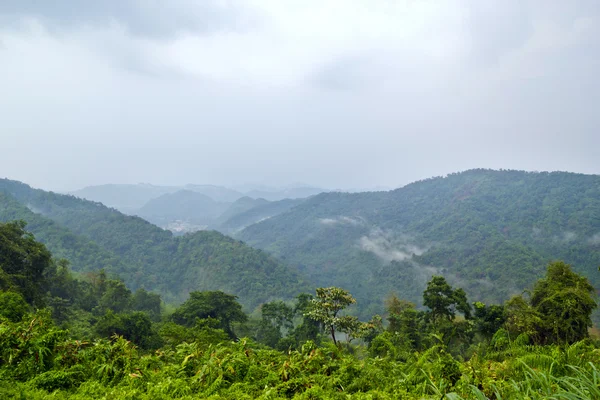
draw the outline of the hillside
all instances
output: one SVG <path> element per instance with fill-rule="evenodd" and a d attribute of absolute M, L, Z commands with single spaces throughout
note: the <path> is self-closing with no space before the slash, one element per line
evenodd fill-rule
<path fill-rule="evenodd" d="M 128 216 L 100 204 L 77 198 L 34 189 L 22 183 L 4 179 L 0 181 L 0 191 L 9 194 L 1 198 L 2 221 L 19 217 L 31 224 L 28 228 L 58 256 L 67 257 L 88 247 L 97 250 L 97 262 L 91 263 L 83 259 L 72 259 L 75 269 L 82 270 L 104 267 L 121 276 L 132 290 L 139 287 L 157 291 L 168 301 L 182 301 L 191 290 L 223 290 L 239 296 L 242 303 L 250 309 L 267 300 L 292 296 L 305 287 L 299 275 L 289 270 L 281 263 L 259 250 L 254 249 L 217 232 L 199 232 L 175 238 L 171 232 L 165 231 L 138 217 Z M 73 240 L 49 240 L 53 230 L 64 236 L 69 236 Z M 26 211 L 23 206 L 32 211 Z"/>
<path fill-rule="evenodd" d="M 199 227 L 199 229 L 205 228 L 213 223 L 231 204 L 222 202 L 217 202 L 210 197 L 200 193 L 188 190 L 179 190 L 178 192 L 165 194 L 149 201 L 143 206 L 135 212 L 135 214 L 161 227 L 168 227 L 169 223 L 176 221 L 182 221 Z"/>
<path fill-rule="evenodd" d="M 230 204 L 228 208 L 224 212 L 220 214 L 215 222 L 215 227 L 230 219 L 242 213 L 244 213 L 256 207 L 265 205 L 271 203 L 267 200 L 262 198 L 253 198 L 246 196 L 241 198 Z"/>
<path fill-rule="evenodd" d="M 313 187 L 291 187 L 284 189 L 274 189 L 270 190 L 266 189 L 253 189 L 246 192 L 246 195 L 253 198 L 263 198 L 272 201 L 277 201 L 287 199 L 293 199 L 306 198 L 328 191 L 324 189 Z"/>
<path fill-rule="evenodd" d="M 169 186 L 157 186 L 149 184 L 103 184 L 105 185 L 90 186 L 74 191 L 69 194 L 92 201 L 100 202 L 107 206 L 115 208 L 123 212 L 128 213 L 133 212 L 141 207 L 149 201 L 164 194 L 175 192 L 178 188 Z"/>
<path fill-rule="evenodd" d="M 316 286 L 339 285 L 355 293 L 358 299 L 376 309 L 384 296 L 393 292 L 416 302 L 431 274 L 442 274 L 452 282 L 462 286 L 476 299 L 498 302 L 518 292 L 538 278 L 549 260 L 562 259 L 574 265 L 596 285 L 600 282 L 597 271 L 600 260 L 600 176 L 565 173 L 531 173 L 515 171 L 472 170 L 443 177 L 416 182 L 394 191 L 350 194 L 346 193 L 324 193 L 307 200 L 289 211 L 248 227 L 237 235 L 240 239 L 280 257 L 310 279 Z"/>
<path fill-rule="evenodd" d="M 285 212 L 298 205 L 304 202 L 307 199 L 285 199 L 280 201 L 267 202 L 263 204 L 259 204 L 255 199 L 254 206 L 243 211 L 239 207 L 236 213 L 231 213 L 226 220 L 223 215 L 219 218 L 220 222 L 219 224 L 215 226 L 215 229 L 226 234 L 231 234 L 240 231 L 246 227 L 263 220 L 267 219 Z"/>

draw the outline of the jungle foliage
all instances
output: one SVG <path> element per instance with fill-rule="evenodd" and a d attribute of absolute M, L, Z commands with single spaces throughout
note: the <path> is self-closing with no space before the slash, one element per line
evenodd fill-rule
<path fill-rule="evenodd" d="M 263 303 L 258 314 L 246 315 L 235 296 L 219 291 L 192 292 L 184 303 L 168 312 L 158 295 L 141 289 L 132 293 L 123 282 L 99 271 L 73 277 L 67 261 L 53 258 L 50 252 L 17 222 L 0 224 L 0 271 L 3 286 L 0 295 L 0 397 L 28 399 L 190 399 L 195 398 L 238 399 L 600 399 L 600 349 L 587 333 L 596 304 L 591 283 L 563 262 L 549 263 L 545 274 L 529 291 L 502 304 L 469 303 L 465 290 L 451 286 L 442 276 L 433 276 L 422 295 L 426 309 L 392 295 L 385 302 L 386 314 L 364 323 L 348 314 L 356 301 L 348 291 L 337 287 L 318 288 L 314 295 L 303 293 L 288 303 L 278 300 Z"/>
<path fill-rule="evenodd" d="M 491 303 L 503 302 L 528 287 L 543 275 L 545 267 L 551 261 L 560 259 L 573 266 L 596 286 L 600 286 L 600 274 L 596 273 L 600 262 L 600 176 L 558 172 L 499 171 L 478 169 L 420 181 L 389 192 L 345 193 L 323 193 L 307 200 L 288 211 L 248 227 L 235 236 L 252 245 L 270 252 L 304 275 L 315 287 L 340 286 L 350 291 L 358 301 L 357 314 L 363 318 L 382 310 L 381 304 L 387 294 L 396 290 L 405 299 L 421 305 L 423 292 L 432 274 L 444 276 L 451 284 L 459 286 L 476 299 Z"/>
<path fill-rule="evenodd" d="M 214 231 L 201 231 L 180 236 L 176 236 L 138 217 L 128 216 L 101 204 L 65 195 L 34 189 L 20 182 L 0 179 L 0 221 L 25 220 L 29 230 L 59 258 L 69 259 L 72 270 L 81 273 L 102 270 L 112 276 L 119 276 L 130 289 L 143 288 L 160 294 L 167 301 L 175 303 L 184 301 L 191 291 L 222 290 L 238 296 L 248 311 L 264 302 L 276 298 L 292 298 L 310 287 L 299 275 L 263 251 L 252 248 L 241 242 Z"/>

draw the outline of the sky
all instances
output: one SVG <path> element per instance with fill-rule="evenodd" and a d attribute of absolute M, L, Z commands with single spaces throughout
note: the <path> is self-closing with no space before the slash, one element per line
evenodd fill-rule
<path fill-rule="evenodd" d="M 504 0 L 500 1 L 456 0 L 93 0 L 1 0 L 0 9 L 0 176 L 23 181 L 35 187 L 63 191 L 102 183 L 207 184 L 237 185 L 247 183 L 278 185 L 300 182 L 331 189 L 344 188 L 397 187 L 419 179 L 475 168 L 553 170 L 600 174 L 600 3 L 596 0 Z"/>

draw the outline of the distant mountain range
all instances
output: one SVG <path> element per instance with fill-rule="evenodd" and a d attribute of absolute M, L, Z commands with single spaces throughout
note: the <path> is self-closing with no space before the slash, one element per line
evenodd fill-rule
<path fill-rule="evenodd" d="M 241 229 L 248 225 L 239 225 L 239 222 L 228 222 L 227 220 L 256 206 L 264 206 L 269 202 L 277 202 L 287 199 L 303 199 L 327 191 L 319 188 L 304 186 L 278 189 L 274 188 L 246 186 L 246 193 L 220 186 L 190 184 L 182 186 L 157 186 L 149 184 L 106 184 L 108 185 L 90 186 L 69 194 L 92 201 L 96 201 L 130 215 L 137 215 L 159 226 L 177 233 L 209 229 L 225 232 Z M 276 205 L 272 207 L 264 207 L 258 214 L 258 219 L 251 218 L 251 214 L 236 220 L 249 224 L 274 215 L 281 210 L 287 209 L 284 205 Z"/>
<path fill-rule="evenodd" d="M 473 299 L 497 302 L 519 292 L 541 276 L 549 260 L 560 259 L 573 264 L 576 270 L 589 277 L 596 288 L 600 286 L 600 176 L 568 173 L 533 173 L 513 171 L 472 170 L 417 182 L 393 191 L 360 193 L 324 193 L 310 198 L 286 212 L 247 227 L 235 236 L 282 259 L 316 286 L 340 285 L 355 294 L 364 311 L 380 309 L 383 298 L 392 292 L 418 303 L 427 282 L 433 274 L 445 275 L 453 284 L 463 287 Z"/>
<path fill-rule="evenodd" d="M 68 258 L 77 272 L 102 268 L 122 276 L 131 288 L 143 287 L 160 292 L 169 301 L 180 301 L 192 290 L 224 290 L 237 295 L 249 310 L 273 298 L 288 298 L 301 291 L 311 291 L 320 286 L 340 286 L 350 291 L 358 300 L 357 313 L 366 318 L 382 310 L 383 299 L 390 294 L 419 303 L 427 281 L 436 273 L 445 276 L 453 285 L 464 288 L 471 301 L 499 302 L 521 291 L 542 276 L 549 261 L 559 259 L 566 261 L 600 288 L 600 176 L 558 172 L 540 172 L 472 170 L 419 181 L 391 191 L 355 193 L 328 192 L 301 199 L 272 201 L 242 196 L 231 202 L 215 199 L 206 194 L 183 188 L 162 193 L 160 188 L 144 185 L 128 192 L 129 205 L 136 205 L 145 218 L 159 222 L 162 217 L 184 226 L 184 219 L 233 235 L 235 239 L 211 230 L 177 236 L 135 216 L 125 215 L 100 203 L 34 189 L 19 182 L 0 179 L 0 221 L 25 219 L 34 234 L 58 256 Z M 131 194 L 145 192 L 157 196 L 140 205 L 141 199 Z"/>
<path fill-rule="evenodd" d="M 177 302 L 184 300 L 191 290 L 222 290 L 239 296 L 241 302 L 250 311 L 263 302 L 281 298 L 289 298 L 310 287 L 297 273 L 287 268 L 284 264 L 265 253 L 214 231 L 205 231 L 192 233 L 178 237 L 138 217 L 125 215 L 100 203 L 31 188 L 25 184 L 0 178 L 0 222 L 21 219 L 28 223 L 28 229 L 58 257 L 67 258 L 71 263 L 73 270 L 81 272 L 104 269 L 123 278 L 128 286 L 133 289 L 141 287 L 160 293 L 166 301 Z"/>

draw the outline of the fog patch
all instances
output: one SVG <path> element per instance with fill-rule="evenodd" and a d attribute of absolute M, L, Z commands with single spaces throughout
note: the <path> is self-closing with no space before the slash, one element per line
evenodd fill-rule
<path fill-rule="evenodd" d="M 420 255 L 429 249 L 418 246 L 414 243 L 414 239 L 407 235 L 395 235 L 377 228 L 372 230 L 368 236 L 364 236 L 359 239 L 359 247 L 364 251 L 370 252 L 386 262 L 397 261 L 402 261 L 411 259 L 415 255 Z"/>
<path fill-rule="evenodd" d="M 600 245 L 600 232 L 595 234 L 590 238 L 588 239 L 588 243 L 592 245 Z"/>
<path fill-rule="evenodd" d="M 362 225 L 366 222 L 362 218 L 356 217 L 355 218 L 346 216 L 340 216 L 333 218 L 320 218 L 319 221 L 321 224 L 330 226 L 337 225 L 350 225 L 355 226 Z"/>

